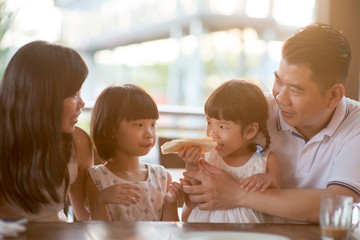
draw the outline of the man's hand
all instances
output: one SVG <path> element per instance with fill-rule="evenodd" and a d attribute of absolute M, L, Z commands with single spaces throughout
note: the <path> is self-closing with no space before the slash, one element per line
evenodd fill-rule
<path fill-rule="evenodd" d="M 200 160 L 201 166 L 204 171 L 188 171 L 183 173 L 186 178 L 191 178 L 197 180 L 200 184 L 191 186 L 187 185 L 183 185 L 183 191 L 190 195 L 190 200 L 193 202 L 198 203 L 198 207 L 203 210 L 218 209 L 228 209 L 240 206 L 239 201 L 240 203 L 241 196 L 244 192 L 241 188 L 241 184 L 231 176 L 225 172 L 211 165 L 203 160 Z"/>

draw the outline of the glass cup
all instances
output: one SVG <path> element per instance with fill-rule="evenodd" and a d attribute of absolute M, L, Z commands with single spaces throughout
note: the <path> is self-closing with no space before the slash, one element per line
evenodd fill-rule
<path fill-rule="evenodd" d="M 355 208 L 359 215 L 360 212 L 360 208 L 357 204 L 353 203 L 353 198 L 349 196 L 331 195 L 323 195 L 321 199 L 320 221 L 321 231 L 321 235 L 323 240 L 338 240 L 349 239 L 350 233 L 355 228 L 359 225 L 359 219 L 356 219 L 356 222 L 353 226 L 352 219 L 352 214 Z"/>

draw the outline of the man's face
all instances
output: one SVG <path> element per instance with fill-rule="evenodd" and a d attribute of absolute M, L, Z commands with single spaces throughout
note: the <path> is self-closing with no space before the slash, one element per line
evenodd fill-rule
<path fill-rule="evenodd" d="M 330 97 L 328 91 L 324 94 L 321 94 L 319 87 L 315 82 L 311 80 L 311 76 L 312 72 L 309 67 L 302 65 L 290 65 L 283 59 L 280 63 L 278 70 L 275 73 L 275 80 L 273 88 L 273 94 L 278 105 L 281 111 L 281 115 L 286 123 L 296 128 L 305 138 L 309 139 L 326 126 L 326 125 L 331 117 L 332 111 L 328 106 Z"/>

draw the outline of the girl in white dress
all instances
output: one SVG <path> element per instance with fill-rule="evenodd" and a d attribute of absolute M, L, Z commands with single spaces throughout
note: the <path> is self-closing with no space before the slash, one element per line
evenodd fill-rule
<path fill-rule="evenodd" d="M 260 88 L 254 84 L 243 80 L 231 80 L 224 83 L 213 92 L 207 100 L 205 104 L 205 111 L 207 122 L 207 126 L 206 131 L 207 135 L 213 137 L 217 144 L 216 149 L 205 155 L 205 160 L 215 166 L 228 172 L 235 178 L 242 182 L 242 187 L 248 191 L 263 191 L 267 188 L 280 188 L 281 184 L 279 164 L 277 159 L 274 153 L 268 151 L 270 143 L 270 137 L 266 126 L 266 122 L 268 115 L 267 102 Z M 196 222 L 224 222 L 247 223 L 274 222 L 281 221 L 248 208 L 241 207 L 232 209 L 222 210 L 201 210 L 187 198 L 186 199 L 182 217 L 183 221 Z M 201 151 L 199 147 L 195 146 L 185 149 L 183 149 L 179 152 L 179 156 L 184 159 L 186 166 L 186 170 L 200 171 Z M 265 137 L 265 143 L 263 147 L 255 143 L 255 139 L 260 131 Z M 182 179 L 182 184 L 197 184 L 191 179 Z"/>
<path fill-rule="evenodd" d="M 131 84 L 127 84 L 120 86 L 112 86 L 107 88 L 101 93 L 96 102 L 93 110 L 91 122 L 91 137 L 99 155 L 106 163 L 92 167 L 88 170 L 89 174 L 87 181 L 87 194 L 91 219 L 96 220 L 127 221 L 178 221 L 177 206 L 177 201 L 181 196 L 181 187 L 179 183 L 172 183 L 171 176 L 162 166 L 146 164 L 139 161 L 139 157 L 148 154 L 156 141 L 156 122 L 159 117 L 157 106 L 151 96 L 141 87 Z"/>

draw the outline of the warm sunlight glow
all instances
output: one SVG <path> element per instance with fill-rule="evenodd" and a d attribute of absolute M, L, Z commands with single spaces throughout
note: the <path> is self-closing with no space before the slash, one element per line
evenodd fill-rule
<path fill-rule="evenodd" d="M 13 30 L 8 33 L 5 37 L 4 42 L 6 46 L 20 46 L 30 41 L 37 39 L 51 41 L 55 41 L 59 39 L 61 30 L 61 14 L 60 9 L 54 7 L 53 2 L 48 0 L 12 0 L 6 2 L 8 9 L 15 13 L 15 20 Z"/>
<path fill-rule="evenodd" d="M 124 64 L 130 66 L 135 66 L 150 65 L 158 63 L 166 63 L 174 61 L 178 55 L 179 49 L 177 41 L 174 39 L 169 39 L 165 40 L 161 40 L 148 42 L 121 47 L 119 47 L 113 50 L 102 50 L 97 52 L 94 57 L 95 62 L 102 64 Z M 159 49 L 163 49 L 160 52 Z"/>
<path fill-rule="evenodd" d="M 274 60 L 279 62 L 281 58 L 281 50 L 283 43 L 284 42 L 278 41 L 270 41 L 267 46 L 267 50 L 270 58 Z"/>
<path fill-rule="evenodd" d="M 308 24 L 312 21 L 314 12 L 315 4 L 315 0 L 274 0 L 274 5 L 273 9 L 272 14 L 276 21 L 280 24 L 296 26 L 304 26 Z"/>
<path fill-rule="evenodd" d="M 238 11 L 239 1 L 237 0 L 212 0 L 208 2 L 210 4 L 209 8 L 211 12 L 219 14 L 230 15 L 234 14 Z"/>
<path fill-rule="evenodd" d="M 269 15 L 269 11 L 270 1 L 268 0 L 252 0 L 250 1 L 246 1 L 245 12 L 249 17 L 260 18 L 264 18 L 268 16 Z"/>

